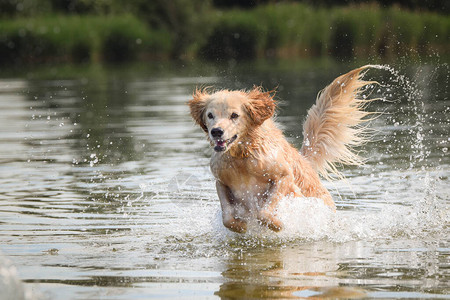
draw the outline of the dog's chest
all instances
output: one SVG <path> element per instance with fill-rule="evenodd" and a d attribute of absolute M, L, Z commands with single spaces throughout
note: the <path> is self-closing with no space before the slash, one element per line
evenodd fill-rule
<path fill-rule="evenodd" d="M 246 158 L 236 158 L 225 154 L 221 155 L 217 154 L 212 156 L 210 164 L 211 170 L 216 179 L 220 180 L 224 184 L 226 185 L 233 181 L 239 180 L 240 181 L 248 181 L 251 177 L 259 176 L 253 171 L 252 165 L 256 163 L 252 159 Z"/>
<path fill-rule="evenodd" d="M 246 201 L 252 199 L 256 199 L 261 200 L 267 197 L 268 192 L 272 184 L 267 175 L 263 171 L 257 160 L 246 158 L 235 158 L 223 155 L 212 156 L 211 163 L 211 170 L 216 179 L 231 189 L 233 194 L 237 200 Z"/>

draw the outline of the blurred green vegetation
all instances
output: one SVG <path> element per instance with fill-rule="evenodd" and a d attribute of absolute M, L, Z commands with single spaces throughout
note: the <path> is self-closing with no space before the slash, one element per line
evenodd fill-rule
<path fill-rule="evenodd" d="M 236 53 L 240 54 L 249 51 L 247 44 L 237 42 L 244 36 L 249 40 L 255 41 L 251 52 L 259 56 L 294 57 L 306 57 L 328 55 L 341 59 L 376 57 L 388 58 L 392 59 L 401 55 L 422 56 L 444 53 L 450 49 L 449 39 L 450 35 L 450 16 L 428 12 L 413 12 L 395 7 L 383 8 L 376 4 L 327 8 L 315 8 L 301 3 L 287 3 L 283 4 L 268 4 L 244 11 L 237 9 L 228 10 L 217 14 L 215 25 L 203 52 L 217 54 L 212 58 L 219 59 L 225 56 L 229 58 L 241 58 Z M 235 43 L 230 42 L 234 37 Z"/>
<path fill-rule="evenodd" d="M 213 60 L 236 59 L 240 60 L 264 57 L 306 57 L 329 56 L 342 60 L 369 58 L 394 59 L 405 55 L 421 57 L 449 53 L 450 15 L 425 10 L 415 11 L 396 6 L 388 6 L 382 1 L 356 5 L 356 1 L 344 1 L 348 5 L 324 6 L 328 0 L 318 1 L 314 6 L 296 1 L 277 2 L 269 1 L 252 1 L 234 2 L 194 0 L 151 1 L 143 0 L 0 0 L 0 64 L 12 64 L 67 61 L 72 62 L 84 62 L 107 61 L 114 62 L 139 59 L 186 58 L 198 57 Z M 436 0 L 431 8 L 443 6 Z M 415 7 L 423 8 L 418 1 Z M 330 1 L 336 5 L 341 1 Z"/>
<path fill-rule="evenodd" d="M 153 56 L 164 56 L 171 50 L 172 42 L 169 34 L 162 30 L 153 30 L 132 15 L 95 16 L 89 15 L 73 15 L 67 16 L 58 15 L 52 16 L 24 17 L 0 20 L 0 63 L 31 63 L 51 61 L 97 61 L 101 60 L 116 61 L 130 60 L 151 52 Z"/>

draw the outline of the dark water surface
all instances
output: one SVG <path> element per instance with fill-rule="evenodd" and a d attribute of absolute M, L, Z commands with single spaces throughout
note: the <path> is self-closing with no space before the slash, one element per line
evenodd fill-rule
<path fill-rule="evenodd" d="M 313 199 L 291 199 L 280 204 L 279 213 L 287 228 L 278 235 L 255 227 L 246 235 L 231 234 L 221 226 L 220 208 L 208 164 L 211 151 L 201 130 L 194 126 L 185 104 L 196 85 L 232 88 L 251 88 L 253 84 L 262 84 L 267 90 L 277 87 L 280 104 L 278 118 L 291 142 L 299 147 L 301 143 L 301 123 L 317 92 L 334 78 L 356 66 L 328 63 L 268 62 L 218 66 L 127 66 L 112 69 L 98 66 L 46 68 L 25 74 L 1 75 L 0 86 L 0 270 L 4 300 L 24 292 L 27 299 L 108 299 L 187 298 L 196 299 L 337 297 L 402 298 L 450 298 L 449 171 L 450 123 L 449 70 L 446 64 L 429 64 L 370 71 L 366 77 L 383 83 L 372 94 L 388 100 L 373 103 L 370 109 L 385 113 L 372 122 L 375 141 L 363 147 L 364 156 L 368 158 L 366 167 L 345 169 L 346 179 L 327 184 L 337 204 L 337 213 L 333 214 Z"/>

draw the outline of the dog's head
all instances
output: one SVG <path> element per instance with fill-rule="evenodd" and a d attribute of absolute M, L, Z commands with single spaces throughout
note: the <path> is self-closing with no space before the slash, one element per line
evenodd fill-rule
<path fill-rule="evenodd" d="M 259 126 L 273 115 L 275 111 L 276 105 L 271 92 L 265 92 L 259 87 L 255 87 L 250 91 L 234 91 L 222 90 L 214 93 L 210 93 L 205 90 L 196 90 L 193 95 L 193 99 L 189 101 L 190 112 L 193 118 L 196 122 L 208 135 L 209 139 L 217 152 L 226 151 L 235 145 L 253 129 Z"/>

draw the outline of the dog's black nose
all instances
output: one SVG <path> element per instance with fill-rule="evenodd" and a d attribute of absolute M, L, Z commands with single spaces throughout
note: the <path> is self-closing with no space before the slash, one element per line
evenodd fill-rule
<path fill-rule="evenodd" d="M 222 136 L 224 133 L 223 129 L 219 127 L 215 128 L 214 127 L 211 131 L 212 138 L 213 137 L 218 138 Z"/>

